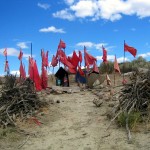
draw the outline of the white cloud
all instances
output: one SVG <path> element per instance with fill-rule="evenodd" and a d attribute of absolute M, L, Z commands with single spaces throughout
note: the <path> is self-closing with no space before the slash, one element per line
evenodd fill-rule
<path fill-rule="evenodd" d="M 117 62 L 120 63 L 124 62 L 124 57 L 119 57 L 118 59 L 117 57 Z M 129 61 L 131 60 L 125 57 L 125 62 L 128 61 Z"/>
<path fill-rule="evenodd" d="M 110 61 L 114 62 L 115 56 L 113 55 L 107 55 L 107 60 Z M 124 57 L 119 57 L 118 59 L 117 57 L 117 62 L 120 63 L 124 61 Z M 102 61 L 102 56 L 96 56 L 97 60 L 98 60 Z M 125 58 L 125 61 L 131 61 L 127 58 Z"/>
<path fill-rule="evenodd" d="M 38 3 L 37 6 L 40 6 L 38 7 L 42 8 L 46 10 L 50 8 L 50 5 L 45 3 Z"/>
<path fill-rule="evenodd" d="M 20 74 L 19 70 L 14 70 L 9 73 L 13 75 L 19 76 Z"/>
<path fill-rule="evenodd" d="M 10 56 L 14 56 L 18 57 L 20 51 L 14 48 L 7 48 L 7 55 Z M 23 56 L 23 57 L 27 58 L 31 55 L 30 54 L 26 54 L 23 52 L 24 53 Z M 0 50 L 0 54 L 3 55 L 4 48 L 3 48 L 1 49 Z"/>
<path fill-rule="evenodd" d="M 58 12 L 51 14 L 54 16 L 52 17 L 64 19 L 71 21 L 72 21 L 76 18 L 75 17 L 74 15 L 70 13 L 68 9 L 63 9 L 65 10 L 57 11 Z"/>
<path fill-rule="evenodd" d="M 28 42 L 18 42 L 17 45 L 19 47 L 23 49 L 24 49 L 28 48 L 27 43 Z"/>
<path fill-rule="evenodd" d="M 76 46 L 82 46 L 82 47 L 86 46 L 88 48 L 94 48 L 98 50 L 102 50 L 102 45 L 105 46 L 109 44 L 105 43 L 99 43 L 85 42 L 79 42 L 81 43 L 77 43 Z"/>
<path fill-rule="evenodd" d="M 71 20 L 74 20 L 76 18 L 83 18 L 81 19 L 87 18 L 90 20 L 94 21 L 100 19 L 104 19 L 112 21 L 120 20 L 123 16 L 123 15 L 127 15 L 132 16 L 130 15 L 135 15 L 140 18 L 149 17 L 150 17 L 150 1 L 148 0 L 76 0 L 78 1 L 70 0 L 65 0 L 66 3 L 69 4 L 68 7 L 63 10 L 58 11 L 52 15 L 54 16 L 54 17 Z M 71 19 L 67 15 L 71 16 Z M 62 15 L 65 14 L 65 16 Z"/>
<path fill-rule="evenodd" d="M 66 32 L 62 29 L 57 29 L 56 27 L 52 26 L 51 27 L 45 28 L 40 29 L 39 32 L 49 32 L 60 33 L 64 33 Z"/>
<path fill-rule="evenodd" d="M 78 17 L 85 18 L 86 17 L 90 17 L 94 16 L 96 11 L 97 11 L 98 8 L 97 7 L 96 2 L 91 1 L 87 0 L 89 1 L 85 0 L 81 0 L 83 1 L 80 1 L 74 5 L 71 6 L 70 9 L 75 12 L 75 16 Z"/>
<path fill-rule="evenodd" d="M 146 52 L 148 53 L 140 54 L 139 53 L 138 57 L 142 56 L 143 58 L 150 57 L 150 52 Z"/>

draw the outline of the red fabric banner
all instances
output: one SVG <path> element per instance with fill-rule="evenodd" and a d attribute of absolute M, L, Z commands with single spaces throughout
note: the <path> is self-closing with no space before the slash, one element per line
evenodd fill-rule
<path fill-rule="evenodd" d="M 125 42 L 124 47 L 124 51 L 129 52 L 135 57 L 137 52 L 137 51 L 134 47 L 128 46 Z"/>

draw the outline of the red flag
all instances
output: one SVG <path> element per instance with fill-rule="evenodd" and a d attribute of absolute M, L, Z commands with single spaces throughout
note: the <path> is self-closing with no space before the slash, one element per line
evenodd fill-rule
<path fill-rule="evenodd" d="M 37 65 L 35 60 L 34 62 L 33 71 L 34 75 L 33 73 L 34 77 L 33 75 L 33 80 L 35 84 L 36 89 L 37 91 L 41 91 L 42 89 L 41 84 L 41 80 L 38 70 Z"/>
<path fill-rule="evenodd" d="M 79 58 L 80 66 L 81 68 L 82 58 L 82 54 L 80 50 L 79 53 Z"/>
<path fill-rule="evenodd" d="M 94 61 L 97 61 L 97 59 L 91 55 L 87 53 L 86 48 L 84 45 L 84 55 L 85 63 L 85 67 L 86 65 L 88 70 L 89 70 L 89 66 L 94 64 Z"/>
<path fill-rule="evenodd" d="M 20 77 L 24 79 L 26 78 L 25 68 L 23 67 L 22 62 L 21 60 L 19 71 L 20 71 Z"/>
<path fill-rule="evenodd" d="M 134 47 L 132 47 L 128 46 L 125 42 L 124 44 L 124 51 L 126 51 L 127 53 L 127 51 L 131 53 L 135 58 L 137 51 Z"/>
<path fill-rule="evenodd" d="M 103 57 L 102 58 L 104 63 L 105 63 L 109 62 L 107 60 L 107 50 L 102 46 L 103 53 Z"/>
<path fill-rule="evenodd" d="M 7 48 L 5 48 L 3 52 L 4 56 L 7 56 Z"/>
<path fill-rule="evenodd" d="M 42 66 L 42 70 L 41 79 L 41 83 L 42 89 L 46 89 L 48 84 L 48 77 L 46 69 L 45 70 L 44 66 Z"/>
<path fill-rule="evenodd" d="M 114 66 L 114 68 L 115 72 L 119 72 L 121 74 L 119 66 L 115 55 Z"/>
<path fill-rule="evenodd" d="M 64 41 L 60 40 L 58 47 L 58 49 L 62 49 L 61 48 L 65 49 L 66 47 L 66 43 Z"/>
<path fill-rule="evenodd" d="M 33 60 L 34 59 L 29 56 L 29 64 L 28 71 L 29 77 L 32 81 L 34 78 L 33 79 L 34 76 L 34 67 L 33 69 L 35 61 Z"/>
<path fill-rule="evenodd" d="M 95 61 L 94 62 L 93 67 L 93 71 L 91 72 L 99 73 L 99 70 Z"/>
<path fill-rule="evenodd" d="M 42 49 L 41 53 L 42 61 L 42 65 L 45 65 L 43 66 L 48 67 L 48 52 L 47 50 L 46 55 Z"/>
<path fill-rule="evenodd" d="M 70 72 L 71 73 L 76 74 L 76 69 L 74 68 L 69 68 L 68 66 L 68 68 Z"/>
<path fill-rule="evenodd" d="M 9 72 L 9 65 L 7 60 L 5 63 L 4 73 L 5 72 Z"/>
<path fill-rule="evenodd" d="M 74 50 L 73 54 L 72 59 L 71 61 L 74 67 L 76 68 L 77 67 L 79 62 L 79 58 Z"/>
<path fill-rule="evenodd" d="M 85 75 L 83 71 L 79 65 L 78 67 L 78 71 L 81 76 L 84 76 Z"/>
<path fill-rule="evenodd" d="M 20 60 L 22 60 L 23 54 L 22 50 L 20 48 L 20 52 L 18 58 Z"/>
<path fill-rule="evenodd" d="M 58 62 L 58 59 L 53 55 L 51 64 L 53 67 L 57 66 Z"/>

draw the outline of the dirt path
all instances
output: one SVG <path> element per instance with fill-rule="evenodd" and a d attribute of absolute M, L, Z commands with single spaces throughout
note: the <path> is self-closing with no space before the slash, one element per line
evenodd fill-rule
<path fill-rule="evenodd" d="M 45 118 L 44 125 L 43 125 L 37 129 L 34 129 L 38 131 L 36 137 L 30 137 L 26 144 L 22 148 L 22 150 L 139 150 L 149 150 L 150 148 L 149 139 L 150 141 L 150 134 L 144 133 L 136 133 L 132 134 L 133 138 L 132 144 L 128 144 L 127 140 L 126 131 L 117 127 L 116 125 L 112 125 L 108 131 L 104 131 L 108 125 L 110 123 L 105 114 L 109 110 L 108 103 L 110 102 L 104 102 L 101 107 L 95 107 L 92 102 L 95 95 L 92 94 L 91 91 L 83 91 L 79 93 L 56 95 L 50 95 L 49 97 L 53 98 L 56 100 L 60 100 L 60 103 L 56 103 L 50 106 L 50 112 Z"/>

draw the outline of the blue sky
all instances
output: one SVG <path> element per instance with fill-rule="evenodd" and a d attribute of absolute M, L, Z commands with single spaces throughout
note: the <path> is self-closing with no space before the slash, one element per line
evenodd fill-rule
<path fill-rule="evenodd" d="M 115 53 L 120 63 L 123 59 L 123 44 L 125 39 L 127 44 L 136 48 L 138 52 L 136 57 L 141 56 L 150 61 L 150 0 L 56 0 L 0 0 L 0 61 L 1 59 L 0 68 L 0 75 L 4 75 L 4 59 L 3 52 L 5 48 L 7 48 L 9 65 L 11 73 L 18 72 L 19 68 L 19 64 L 18 55 L 21 46 L 24 54 L 23 62 L 25 65 L 27 71 L 28 65 L 28 57 L 30 54 L 30 44 L 32 41 L 33 51 L 33 55 L 37 62 L 39 70 L 41 70 L 41 59 L 40 52 L 43 47 L 45 51 L 49 50 L 49 62 L 50 62 L 53 54 L 56 54 L 57 47 L 61 38 L 65 42 L 67 46 L 65 51 L 67 55 L 72 54 L 73 50 L 83 50 L 83 46 L 85 45 L 89 53 L 97 58 L 98 62 L 97 61 L 98 66 L 102 61 L 102 45 L 108 50 L 108 59 L 113 61 Z M 130 61 L 134 59 L 132 55 L 126 52 L 126 59 Z"/>

